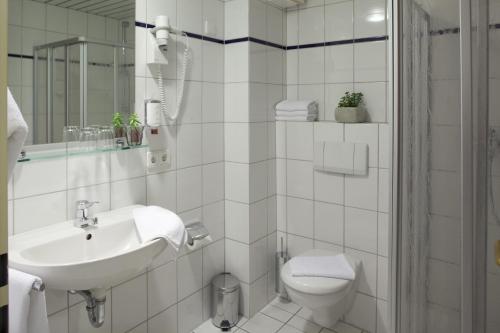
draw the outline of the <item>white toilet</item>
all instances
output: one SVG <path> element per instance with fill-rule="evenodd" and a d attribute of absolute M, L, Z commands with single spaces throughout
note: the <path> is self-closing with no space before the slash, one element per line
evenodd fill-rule
<path fill-rule="evenodd" d="M 296 277 L 292 276 L 289 263 L 285 264 L 281 272 L 281 278 L 285 286 L 287 292 L 291 300 L 298 305 L 308 308 L 312 311 L 312 320 L 321 326 L 329 328 L 333 327 L 342 316 L 349 311 L 353 303 L 358 286 L 359 276 L 361 264 L 360 261 L 346 255 L 346 258 L 351 265 L 355 273 L 355 279 L 352 281 L 333 278 L 315 277 Z M 314 249 L 302 253 L 301 256 L 333 256 L 337 254 L 326 250 Z"/>

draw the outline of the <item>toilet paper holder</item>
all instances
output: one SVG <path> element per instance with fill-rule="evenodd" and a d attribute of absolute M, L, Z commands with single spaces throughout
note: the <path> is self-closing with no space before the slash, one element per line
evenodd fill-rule
<path fill-rule="evenodd" d="M 190 224 L 186 226 L 187 235 L 188 235 L 187 239 L 187 243 L 189 246 L 193 246 L 195 241 L 197 241 L 202 240 L 210 236 L 208 229 L 199 221 Z"/>

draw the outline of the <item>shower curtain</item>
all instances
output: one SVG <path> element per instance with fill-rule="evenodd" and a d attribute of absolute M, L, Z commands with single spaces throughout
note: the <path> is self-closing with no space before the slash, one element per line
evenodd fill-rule
<path fill-rule="evenodd" d="M 426 333 L 427 283 L 428 270 L 427 261 L 429 251 L 430 197 L 430 171 L 431 137 L 429 95 L 430 70 L 429 57 L 430 43 L 429 16 L 423 9 L 414 2 L 409 0 L 404 13 L 404 21 L 408 26 L 403 30 L 410 34 L 403 37 L 403 47 L 411 52 L 404 52 L 402 80 L 403 84 L 403 100 L 400 123 L 405 136 L 401 143 L 400 152 L 402 156 L 401 180 L 404 188 L 410 189 L 401 193 L 402 212 L 401 221 L 402 244 L 400 260 L 404 262 L 401 266 L 400 279 L 403 300 L 400 312 L 404 326 L 401 331 L 407 333 Z"/>

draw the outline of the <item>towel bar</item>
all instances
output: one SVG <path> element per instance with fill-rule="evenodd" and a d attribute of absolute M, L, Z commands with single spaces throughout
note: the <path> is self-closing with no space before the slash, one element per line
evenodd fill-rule
<path fill-rule="evenodd" d="M 32 285 L 32 290 L 39 292 L 43 292 L 45 290 L 45 286 L 43 282 L 39 280 L 35 280 Z"/>

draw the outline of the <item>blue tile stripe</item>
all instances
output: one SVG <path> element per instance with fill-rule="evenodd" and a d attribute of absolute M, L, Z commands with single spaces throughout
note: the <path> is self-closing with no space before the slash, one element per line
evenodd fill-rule
<path fill-rule="evenodd" d="M 343 40 L 323 42 L 319 43 L 305 44 L 288 46 L 282 45 L 268 41 L 253 37 L 246 37 L 224 40 L 203 35 L 193 33 L 189 32 L 185 32 L 189 37 L 201 40 L 204 40 L 226 45 L 244 42 L 252 42 L 263 45 L 272 47 L 283 50 L 287 50 L 304 49 L 309 48 L 330 46 L 348 44 L 353 44 L 367 42 L 382 41 L 389 39 L 388 35 L 363 38 Z M 142 22 L 136 21 L 136 27 L 147 28 L 152 28 L 155 26 L 150 24 Z"/>

